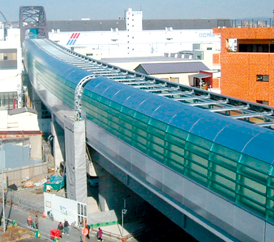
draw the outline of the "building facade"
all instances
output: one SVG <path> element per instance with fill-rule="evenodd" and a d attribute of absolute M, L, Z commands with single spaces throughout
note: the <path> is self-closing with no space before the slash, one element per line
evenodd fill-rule
<path fill-rule="evenodd" d="M 274 106 L 274 97 L 272 94 L 274 90 L 274 27 L 247 28 L 214 28 L 214 34 L 221 35 L 221 50 L 220 54 L 221 72 L 221 93 L 227 95 L 242 99 L 267 105 Z"/>
<path fill-rule="evenodd" d="M 0 107 L 2 108 L 11 109 L 18 108 L 22 107 L 22 97 L 21 93 L 22 87 L 21 75 L 22 71 L 22 62 L 20 42 L 20 29 L 6 29 L 7 35 L 4 32 L 4 25 L 0 23 L 1 28 L 0 29 L 0 83 Z"/>
<path fill-rule="evenodd" d="M 115 20 L 102 20 L 95 21 L 93 20 L 48 22 L 49 28 L 52 32 L 49 32 L 49 39 L 75 51 L 83 53 L 94 58 L 136 57 L 153 56 L 164 56 L 164 53 L 172 53 L 184 50 L 192 50 L 193 43 L 205 43 L 220 46 L 220 37 L 213 35 L 213 27 L 228 25 L 228 21 L 208 20 L 207 21 L 197 20 L 188 21 L 186 20 L 142 20 L 143 15 L 141 11 L 133 11 L 130 7 L 125 13 L 124 19 Z"/>

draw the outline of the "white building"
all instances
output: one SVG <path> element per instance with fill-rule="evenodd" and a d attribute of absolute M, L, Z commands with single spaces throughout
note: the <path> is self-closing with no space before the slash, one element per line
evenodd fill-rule
<path fill-rule="evenodd" d="M 0 23 L 0 84 L 0 107 L 4 107 L 9 109 L 18 108 L 22 107 L 22 102 L 21 98 L 22 98 L 21 92 L 22 88 L 21 82 L 22 63 L 22 59 L 20 43 L 20 30 L 11 28 L 7 29 L 7 36 L 4 36 L 4 25 Z"/>
<path fill-rule="evenodd" d="M 37 111 L 33 109 L 24 107 L 24 108 L 9 110 L 6 109 L 0 110 L 0 131 L 38 131 L 40 130 L 38 124 Z"/>
<path fill-rule="evenodd" d="M 193 29 L 180 29 L 178 25 L 176 29 L 170 26 L 171 24 L 175 25 L 182 20 L 175 21 L 145 20 L 146 28 L 144 31 L 143 26 L 142 11 L 133 11 L 129 8 L 125 13 L 124 22 L 125 20 L 125 29 L 123 26 L 121 20 L 113 21 L 111 23 L 106 21 L 93 22 L 85 21 L 79 21 L 74 24 L 82 28 L 82 24 L 86 25 L 90 24 L 90 28 L 97 29 L 101 29 L 98 31 L 64 31 L 54 28 L 49 34 L 50 39 L 68 48 L 74 50 L 86 48 L 87 50 L 86 54 L 90 56 L 105 58 L 126 57 L 164 56 L 164 53 L 178 52 L 184 50 L 188 50 L 192 51 L 192 45 L 195 43 L 212 43 L 220 46 L 220 40 L 219 36 L 213 35 L 213 28 Z M 64 22 L 59 25 L 64 27 L 62 29 L 68 29 L 67 25 L 73 25 L 73 23 Z M 105 30 L 103 26 L 116 26 Z M 97 54 L 93 55 L 93 50 Z M 196 24 L 192 23 L 193 27 Z M 49 26 L 53 25 L 51 22 Z M 100 51 L 101 55 L 97 53 Z"/>

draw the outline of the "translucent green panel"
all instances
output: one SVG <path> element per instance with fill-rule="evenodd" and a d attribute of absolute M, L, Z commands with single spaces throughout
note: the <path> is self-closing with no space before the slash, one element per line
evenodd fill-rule
<path fill-rule="evenodd" d="M 274 189 L 274 177 L 268 177 L 268 186 Z"/>
<path fill-rule="evenodd" d="M 216 172 L 232 180 L 236 180 L 236 173 L 221 166 L 217 165 L 213 166 L 210 170 L 213 170 L 211 171 Z"/>
<path fill-rule="evenodd" d="M 242 154 L 240 161 L 240 163 L 241 163 L 253 168 L 266 174 L 269 174 L 270 172 L 271 164 L 266 163 L 251 157 L 246 155 Z"/>
<path fill-rule="evenodd" d="M 191 169 L 187 169 L 186 166 L 184 170 L 185 175 L 193 179 L 206 186 L 207 182 L 207 178 L 203 175 L 200 174 L 202 173 L 197 173 L 197 172 Z"/>
<path fill-rule="evenodd" d="M 135 119 L 131 117 L 122 113 L 118 114 L 120 115 L 120 119 L 123 120 L 128 123 L 133 124 L 134 120 Z"/>
<path fill-rule="evenodd" d="M 172 144 L 168 143 L 168 145 L 167 149 L 169 150 L 168 153 L 177 153 L 179 155 L 184 156 L 185 150 L 182 148 Z"/>
<path fill-rule="evenodd" d="M 147 116 L 138 112 L 135 113 L 135 118 L 140 121 L 144 123 L 148 124 L 150 120 L 150 117 Z"/>
<path fill-rule="evenodd" d="M 122 134 L 120 131 L 120 133 L 119 136 L 120 134 L 119 138 L 130 144 L 131 144 L 132 140 L 130 136 L 125 135 L 127 134 Z"/>
<path fill-rule="evenodd" d="M 157 152 L 157 150 L 154 146 L 153 149 L 147 149 L 147 154 L 149 155 L 158 161 L 162 163 L 164 163 L 164 156 L 162 154 L 164 153 L 162 153 Z"/>
<path fill-rule="evenodd" d="M 153 135 L 149 134 L 149 141 L 150 141 L 159 145 L 163 147 L 164 147 L 164 140 Z"/>
<path fill-rule="evenodd" d="M 211 186 L 209 187 L 213 190 L 232 200 L 236 199 L 235 198 L 235 192 L 228 189 L 217 183 L 213 182 L 212 182 Z"/>
<path fill-rule="evenodd" d="M 242 176 L 241 175 L 240 184 L 241 184 L 245 186 L 250 188 L 250 190 L 254 190 L 260 192 L 258 193 L 262 193 L 265 197 L 266 191 L 266 185 L 259 183 L 246 177 Z"/>
<path fill-rule="evenodd" d="M 135 141 L 141 144 L 146 147 L 147 143 L 147 140 L 144 138 L 140 136 L 136 135 L 134 135 L 133 138 Z"/>
<path fill-rule="evenodd" d="M 120 126 L 120 134 L 124 136 L 125 135 L 129 137 L 130 139 L 132 136 L 132 132 L 127 129 L 122 129 Z"/>
<path fill-rule="evenodd" d="M 209 153 L 210 151 L 200 147 L 194 144 L 187 142 L 186 141 L 185 148 L 185 149 L 191 151 L 191 152 L 203 157 L 207 159 L 208 159 Z"/>
<path fill-rule="evenodd" d="M 199 165 L 189 160 L 185 160 L 187 161 L 187 165 L 186 166 L 187 168 L 192 170 L 193 171 L 202 175 L 205 177 L 207 177 L 208 170 L 206 168 L 202 167 Z"/>
<path fill-rule="evenodd" d="M 149 125 L 147 130 L 150 134 L 151 132 L 151 135 L 160 137 L 162 140 L 165 138 L 165 132 L 158 129 L 158 127 L 156 128 Z"/>
<path fill-rule="evenodd" d="M 159 129 L 165 132 L 167 128 L 168 125 L 162 122 L 155 119 L 151 118 L 150 123 L 151 126 L 156 127 L 158 128 L 156 129 Z"/>
<path fill-rule="evenodd" d="M 113 129 L 117 130 L 118 132 L 119 128 L 119 125 L 117 123 L 113 122 L 110 121 L 109 124 L 110 128 Z"/>
<path fill-rule="evenodd" d="M 239 170 L 238 172 L 243 175 L 247 177 L 249 177 L 253 179 L 254 180 L 256 180 L 264 184 L 267 184 L 267 177 L 269 176 L 260 172 L 250 168 L 244 165 L 239 165 Z"/>
<path fill-rule="evenodd" d="M 145 137 L 146 139 L 147 135 L 147 132 L 141 129 L 135 128 L 134 128 L 133 132 L 138 135 L 141 136 Z"/>
<path fill-rule="evenodd" d="M 237 152 L 225 147 L 218 144 L 214 143 L 212 147 L 212 150 L 213 152 L 228 158 L 231 160 L 238 161 L 240 157 L 241 153 Z"/>
<path fill-rule="evenodd" d="M 213 143 L 209 141 L 195 135 L 191 134 L 189 134 L 189 137 L 188 135 L 187 140 L 194 144 L 204 148 L 206 150 L 210 150 L 212 144 Z"/>
<path fill-rule="evenodd" d="M 213 162 L 229 169 L 236 172 L 237 166 L 238 163 L 229 159 L 214 153 L 211 153 L 209 157 L 209 160 Z"/>
<path fill-rule="evenodd" d="M 183 167 L 184 163 L 184 157 L 174 153 L 175 152 L 167 152 L 166 157 L 167 157 L 167 161 L 169 161 L 169 159 L 175 160 L 176 162 L 181 164 Z"/>
<path fill-rule="evenodd" d="M 105 112 L 103 109 L 99 109 L 99 114 L 101 117 L 102 119 L 103 117 L 106 118 L 108 117 L 108 114 L 107 109 Z M 107 123 L 107 120 L 106 121 Z"/>
<path fill-rule="evenodd" d="M 273 223 L 274 219 L 274 212 L 269 210 L 267 210 L 267 213 L 266 217 L 267 219 L 272 221 Z"/>
<path fill-rule="evenodd" d="M 164 148 L 161 146 L 154 144 L 156 143 L 150 142 L 148 141 L 147 147 L 151 149 L 149 150 L 153 150 L 159 153 L 164 154 Z"/>
<path fill-rule="evenodd" d="M 135 126 L 145 131 L 147 130 L 147 128 L 148 124 L 140 121 L 138 120 L 134 120 L 134 126 Z"/>
<path fill-rule="evenodd" d="M 224 187 L 228 188 L 234 191 L 235 191 L 236 185 L 236 183 L 218 174 L 214 173 L 210 176 L 210 179 L 214 182 L 216 182 L 220 184 Z"/>
<path fill-rule="evenodd" d="M 254 211 L 260 215 L 264 217 L 265 217 L 265 212 L 266 210 L 264 206 L 260 205 L 253 201 L 244 197 L 240 197 L 240 199 L 236 202 L 241 204 L 249 209 L 253 210 Z"/>
<path fill-rule="evenodd" d="M 109 113 L 116 118 L 119 119 L 119 114 L 120 112 L 112 108 L 109 108 Z"/>
<path fill-rule="evenodd" d="M 116 128 L 118 127 L 114 127 L 110 126 L 107 128 L 110 128 L 109 131 L 111 133 L 115 135 L 115 136 L 119 136 L 120 135 L 120 131 Z"/>
<path fill-rule="evenodd" d="M 101 96 L 95 93 L 91 93 L 91 96 L 90 97 L 94 100 L 98 101 L 99 103 Z"/>
<path fill-rule="evenodd" d="M 114 122 L 118 124 L 120 123 L 120 121 L 119 117 L 113 116 L 114 115 L 109 115 L 109 120 L 110 124 L 112 122 Z M 110 113 L 110 112 L 109 111 L 109 113 Z"/>
<path fill-rule="evenodd" d="M 175 161 L 170 159 L 165 162 L 166 165 L 178 172 L 182 174 L 183 174 L 183 172 L 184 168 L 182 164 L 184 161 L 185 160 L 181 157 L 178 157 L 182 160 L 177 160 Z"/>
<path fill-rule="evenodd" d="M 135 113 L 135 110 L 133 110 L 124 106 L 121 107 L 121 112 L 129 116 L 134 117 Z"/>
<path fill-rule="evenodd" d="M 247 187 L 241 186 L 239 195 L 242 196 L 246 197 L 250 199 L 255 202 L 260 204 L 263 205 L 266 203 L 266 197 L 263 195 L 258 194 L 257 192 L 253 191 Z"/>
<path fill-rule="evenodd" d="M 102 96 L 101 95 L 100 102 L 106 105 L 107 106 L 111 105 L 110 104 L 110 100 Z"/>
<path fill-rule="evenodd" d="M 137 142 L 139 141 L 132 140 L 132 142 L 133 146 L 139 149 L 141 149 L 139 150 L 145 153 L 146 153 L 146 148 L 147 150 L 146 145 L 142 145 L 144 144 Z"/>
<path fill-rule="evenodd" d="M 110 107 L 111 107 L 116 110 L 120 112 L 121 106 L 121 105 L 113 101 L 110 102 Z"/>
<path fill-rule="evenodd" d="M 188 134 L 188 133 L 182 130 L 180 130 L 174 127 L 170 126 L 168 126 L 167 131 L 167 133 L 169 133 L 178 137 L 178 138 L 182 138 L 180 139 L 186 140 L 186 138 Z"/>
<path fill-rule="evenodd" d="M 185 140 L 178 138 L 175 136 L 168 134 L 166 134 L 166 138 L 165 136 L 166 141 L 170 142 L 176 145 L 177 146 L 179 146 L 183 148 L 185 147 Z"/>
<path fill-rule="evenodd" d="M 205 167 L 206 170 L 208 166 L 208 160 L 201 157 L 195 154 L 188 151 L 186 151 L 185 154 L 185 158 L 186 158 L 197 163 L 202 166 Z"/>
<path fill-rule="evenodd" d="M 99 111 L 97 107 L 97 106 L 89 104 L 84 101 L 83 100 L 82 105 L 84 111 L 85 109 L 87 116 L 91 117 L 88 115 L 92 115 L 92 119 L 95 118 L 97 119 L 98 117 L 98 111 Z M 91 111 L 86 111 L 86 110 L 90 110 Z"/>
<path fill-rule="evenodd" d="M 133 127 L 132 124 L 125 122 L 121 122 L 120 121 L 121 129 L 125 128 L 129 130 L 132 130 Z"/>

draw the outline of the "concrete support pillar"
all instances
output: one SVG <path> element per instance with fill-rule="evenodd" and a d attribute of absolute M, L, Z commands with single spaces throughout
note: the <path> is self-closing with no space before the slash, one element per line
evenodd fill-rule
<path fill-rule="evenodd" d="M 53 152 L 55 167 L 56 172 L 60 167 L 60 163 L 64 161 L 65 160 L 64 153 L 64 132 L 57 122 L 55 121 L 55 117 L 56 116 L 52 115 L 51 128 L 51 133 L 53 136 Z"/>
<path fill-rule="evenodd" d="M 66 159 L 65 163 L 66 169 L 66 178 L 67 198 L 83 203 L 87 203 L 87 177 L 86 154 L 86 148 L 85 125 L 85 120 L 76 121 L 72 119 L 67 118 L 65 121 L 65 141 Z"/>
<path fill-rule="evenodd" d="M 115 210 L 118 219 L 121 219 L 121 215 L 122 209 L 126 209 L 127 211 L 125 215 L 126 219 L 133 217 L 143 216 L 147 211 L 147 203 L 140 197 L 120 181 L 112 175 L 107 171 L 95 163 L 94 164 L 95 168 L 97 172 L 99 179 L 99 204 L 101 211 Z"/>

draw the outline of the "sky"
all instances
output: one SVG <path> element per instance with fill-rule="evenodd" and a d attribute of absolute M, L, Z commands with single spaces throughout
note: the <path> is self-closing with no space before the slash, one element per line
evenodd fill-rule
<path fill-rule="evenodd" d="M 92 20 L 98 20 L 117 19 L 120 17 L 124 17 L 124 13 L 128 8 L 132 8 L 135 11 L 143 10 L 143 19 L 188 19 L 197 18 L 202 19 L 206 18 L 210 19 L 219 18 L 240 19 L 249 18 L 273 18 L 274 2 L 273 0 L 187 0 L 114 0 L 106 0 L 102 1 L 94 0 L 0 0 L 0 10 L 5 16 L 8 21 L 19 21 L 19 12 L 20 6 L 42 6 L 45 8 L 47 20 L 79 20 L 82 18 L 89 18 Z M 4 18 L 0 15 L 0 22 L 5 22 Z"/>

